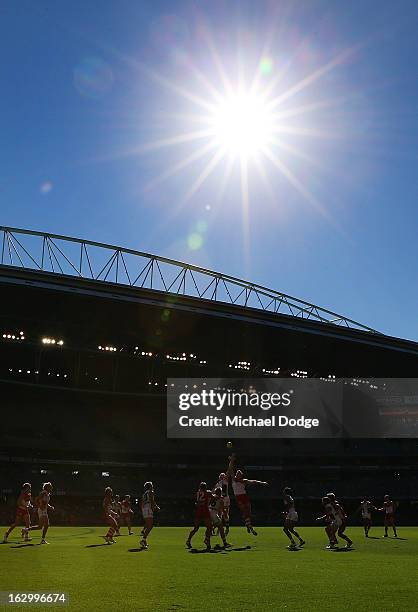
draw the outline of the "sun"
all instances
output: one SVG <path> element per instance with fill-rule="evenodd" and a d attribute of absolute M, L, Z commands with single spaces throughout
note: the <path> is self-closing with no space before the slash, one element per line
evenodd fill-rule
<path fill-rule="evenodd" d="M 270 144 L 274 131 L 274 118 L 269 106 L 261 95 L 239 92 L 228 96 L 217 104 L 209 117 L 209 122 L 212 130 L 215 144 L 226 154 L 236 157 L 243 157 L 247 158 L 258 154 Z"/>

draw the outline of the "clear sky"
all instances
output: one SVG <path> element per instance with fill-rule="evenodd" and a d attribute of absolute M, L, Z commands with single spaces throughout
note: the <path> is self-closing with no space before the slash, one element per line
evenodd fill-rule
<path fill-rule="evenodd" d="M 418 340 L 418 3 L 414 0 L 289 1 L 179 0 L 1 0 L 0 5 L 0 224 L 59 233 L 125 246 L 194 263 L 263 284 L 336 311 L 388 334 Z"/>

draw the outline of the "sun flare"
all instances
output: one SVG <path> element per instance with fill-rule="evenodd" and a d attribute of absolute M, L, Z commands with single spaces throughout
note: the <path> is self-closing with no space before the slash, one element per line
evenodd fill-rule
<path fill-rule="evenodd" d="M 273 116 L 267 104 L 261 96 L 241 92 L 229 96 L 216 106 L 210 118 L 210 123 L 216 145 L 226 153 L 236 157 L 249 157 L 257 155 L 270 143 L 274 130 L 274 123 Z"/>

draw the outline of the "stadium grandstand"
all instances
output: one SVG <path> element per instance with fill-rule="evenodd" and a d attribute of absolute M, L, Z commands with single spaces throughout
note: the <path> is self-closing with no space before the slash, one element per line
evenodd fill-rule
<path fill-rule="evenodd" d="M 1 364 L 0 371 L 2 406 L 0 445 L 0 522 L 7 523 L 14 509 L 17 484 L 27 480 L 37 485 L 44 480 L 53 480 L 61 500 L 54 522 L 90 524 L 95 521 L 104 486 L 111 485 L 118 493 L 137 495 L 145 479 L 155 481 L 161 501 L 170 498 L 170 511 L 159 518 L 167 524 L 189 524 L 195 484 L 202 479 L 210 483 L 227 464 L 225 440 L 168 439 L 166 435 L 166 408 L 167 378 L 230 378 L 319 377 L 324 378 L 353 377 L 361 381 L 381 377 L 415 377 L 418 367 L 418 343 L 391 337 L 323 308 L 285 294 L 223 274 L 154 255 L 80 239 L 1 226 L 0 290 L 2 307 L 0 321 Z M 235 448 L 245 468 L 255 476 L 271 474 L 269 489 L 253 493 L 259 497 L 257 523 L 273 524 L 271 498 L 278 498 L 282 487 L 291 483 L 298 497 L 306 500 L 304 508 L 314 507 L 325 489 L 336 489 L 351 512 L 364 494 L 379 499 L 389 490 L 400 503 L 399 522 L 409 523 L 416 518 L 417 442 L 414 438 L 370 439 L 237 439 Z M 390 418 L 414 425 L 418 406 L 409 406 L 409 411 L 390 414 Z M 300 520 L 310 522 L 309 510 Z"/>

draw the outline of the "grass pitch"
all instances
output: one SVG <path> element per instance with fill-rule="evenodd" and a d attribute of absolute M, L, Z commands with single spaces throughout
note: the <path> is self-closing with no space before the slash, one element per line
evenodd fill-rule
<path fill-rule="evenodd" d="M 327 543 L 323 528 L 299 528 L 307 543 L 303 549 L 294 552 L 286 549 L 288 542 L 280 528 L 260 528 L 258 537 L 249 536 L 243 528 L 233 527 L 228 538 L 234 547 L 226 551 L 203 552 L 203 528 L 194 538 L 195 551 L 190 552 L 184 547 L 188 530 L 183 528 L 155 528 L 149 538 L 150 549 L 139 551 L 139 527 L 134 528 L 135 535 L 127 536 L 125 527 L 114 545 L 103 544 L 104 528 L 67 528 L 51 527 L 48 536 L 49 545 L 39 546 L 39 531 L 28 545 L 19 538 L 20 529 L 12 533 L 9 543 L 0 546 L 0 591 L 24 592 L 28 591 L 65 592 L 69 594 L 69 609 L 77 611 L 180 611 L 217 610 L 246 612 L 250 610 L 321 612 L 328 611 L 384 612 L 394 610 L 405 612 L 418 610 L 418 528 L 399 528 L 399 539 L 382 538 L 383 528 L 372 527 L 371 538 L 365 539 L 361 528 L 346 529 L 354 541 L 353 551 L 328 551 L 323 548 Z M 37 609 L 47 610 L 58 607 L 53 605 L 36 605 Z M 12 605 L 1 609 L 25 609 L 33 607 Z M 213 545 L 221 540 L 212 537 Z"/>

